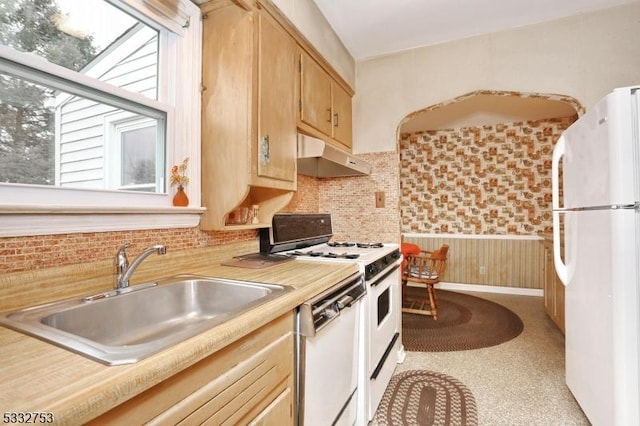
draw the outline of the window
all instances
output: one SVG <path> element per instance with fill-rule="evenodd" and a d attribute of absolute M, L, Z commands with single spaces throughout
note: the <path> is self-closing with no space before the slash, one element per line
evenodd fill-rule
<path fill-rule="evenodd" d="M 163 210 L 171 206 L 171 189 L 166 185 L 169 167 L 190 156 L 191 202 L 199 207 L 199 145 L 201 32 L 199 10 L 190 0 L 178 0 L 169 4 L 163 0 L 0 0 L 0 214 L 7 219 L 14 213 L 52 211 L 102 213 L 115 209 L 121 214 L 127 209 Z"/>
<path fill-rule="evenodd" d="M 112 158 L 110 162 L 111 187 L 135 191 L 156 192 L 163 192 L 165 183 L 164 170 L 157 166 L 163 164 L 164 151 L 162 129 L 155 120 L 135 118 L 120 121 L 112 125 L 114 133 L 112 148 Z"/>

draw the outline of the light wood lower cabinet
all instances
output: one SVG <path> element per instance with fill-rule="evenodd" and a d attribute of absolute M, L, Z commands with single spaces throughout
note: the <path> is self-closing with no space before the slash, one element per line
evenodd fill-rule
<path fill-rule="evenodd" d="M 564 286 L 557 275 L 554 264 L 553 247 L 553 241 L 549 239 L 545 239 L 543 243 L 544 247 L 544 306 L 545 312 L 564 334 L 565 328 L 565 303 Z"/>
<path fill-rule="evenodd" d="M 294 425 L 293 355 L 293 314 L 289 313 L 227 347 L 97 418 L 91 424 L 129 425 L 134 424 L 177 425 L 212 424 L 217 425 Z"/>

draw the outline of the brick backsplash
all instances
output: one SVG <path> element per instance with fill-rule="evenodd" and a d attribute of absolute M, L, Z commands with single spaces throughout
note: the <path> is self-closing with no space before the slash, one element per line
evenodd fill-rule
<path fill-rule="evenodd" d="M 399 199 L 398 173 L 398 152 L 379 152 L 375 153 L 359 154 L 358 157 L 372 164 L 372 174 L 368 176 L 319 179 L 319 211 L 332 214 L 335 240 L 370 242 L 398 242 L 400 233 L 398 205 Z M 376 192 L 384 192 L 385 207 L 376 207 Z"/>
<path fill-rule="evenodd" d="M 577 117 L 571 117 L 444 130 L 419 132 L 402 135 L 400 143 L 400 184 L 401 188 L 400 205 L 403 232 L 470 234 L 495 234 L 514 235 L 552 231 L 551 203 L 551 160 L 554 145 L 562 133 Z"/>
<path fill-rule="evenodd" d="M 113 258 L 117 250 L 123 242 L 128 241 L 132 243 L 130 252 L 133 256 L 153 244 L 165 244 L 168 250 L 181 250 L 199 247 L 204 247 L 256 239 L 257 234 L 255 230 L 235 231 L 202 231 L 197 228 L 180 228 L 115 232 L 83 233 L 37 236 L 0 238 L 0 272 L 9 273 L 49 267 L 83 263 Z"/>
<path fill-rule="evenodd" d="M 319 179 L 312 177 L 298 174 L 297 179 L 297 190 L 289 204 L 283 209 L 283 212 L 288 213 L 317 213 L 319 210 L 319 199 L 320 195 L 319 190 L 320 184 Z"/>

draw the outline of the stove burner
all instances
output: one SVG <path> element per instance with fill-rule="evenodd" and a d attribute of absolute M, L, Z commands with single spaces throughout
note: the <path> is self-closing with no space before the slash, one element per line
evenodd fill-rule
<path fill-rule="evenodd" d="M 378 242 L 379 243 L 357 243 L 357 247 L 362 248 L 383 248 L 384 246 L 383 244 Z"/>
<path fill-rule="evenodd" d="M 324 257 L 331 258 L 338 258 L 355 259 L 359 257 L 359 254 L 354 254 L 346 253 L 338 254 L 330 252 L 324 255 Z"/>
<path fill-rule="evenodd" d="M 351 247 L 356 245 L 356 243 L 348 242 L 333 242 L 331 241 L 326 244 L 330 247 Z"/>
<path fill-rule="evenodd" d="M 297 250 L 291 253 L 291 255 L 296 256 L 306 256 L 317 257 L 334 258 L 357 259 L 359 256 L 359 254 L 345 253 L 338 254 L 330 252 L 326 253 L 321 251 L 310 251 L 304 252 Z"/>

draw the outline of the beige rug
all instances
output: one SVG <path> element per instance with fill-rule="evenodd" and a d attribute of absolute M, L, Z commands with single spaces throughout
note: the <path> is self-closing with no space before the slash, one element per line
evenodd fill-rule
<path fill-rule="evenodd" d="M 401 425 L 420 426 L 441 425 L 474 426 L 478 425 L 477 412 L 475 398 L 467 387 L 454 378 L 447 375 L 424 370 L 409 370 L 393 376 L 373 419 L 371 425 L 380 426 L 392 426 Z"/>

